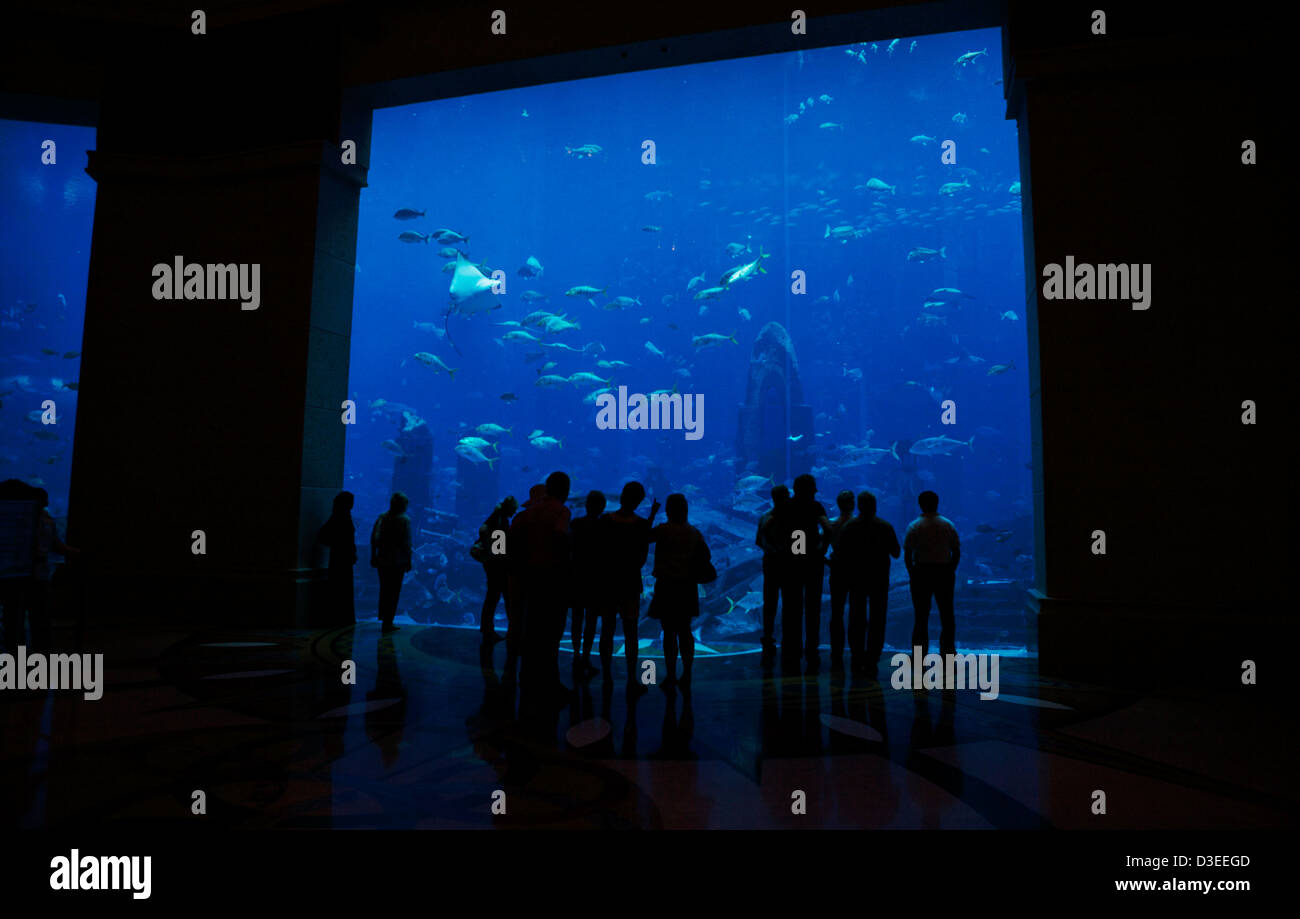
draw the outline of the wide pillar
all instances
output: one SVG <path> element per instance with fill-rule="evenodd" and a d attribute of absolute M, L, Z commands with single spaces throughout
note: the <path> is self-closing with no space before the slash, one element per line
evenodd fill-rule
<path fill-rule="evenodd" d="M 1087 16 L 1049 4 L 1014 4 L 1007 36 L 1008 116 L 1019 120 L 1033 429 L 1037 586 L 1028 603 L 1043 674 L 1127 683 L 1174 679 L 1225 685 L 1239 680 L 1240 661 L 1273 653 L 1282 620 L 1273 590 L 1285 563 L 1279 542 L 1258 536 L 1276 528 L 1281 474 L 1276 424 L 1243 425 L 1243 400 L 1255 400 L 1261 413 L 1284 410 L 1276 365 L 1260 356 L 1279 329 L 1280 312 L 1263 310 L 1274 269 L 1268 221 L 1224 222 L 1221 200 L 1237 201 L 1243 213 L 1264 213 L 1270 195 L 1259 167 L 1241 165 L 1242 141 L 1259 138 L 1262 85 L 1250 43 L 1239 37 L 1167 34 L 1189 24 L 1111 18 L 1109 36 L 1092 36 Z M 1130 302 L 1044 299 L 1043 267 L 1069 257 L 1080 263 L 1149 264 L 1152 272 L 1150 308 L 1136 311 Z M 1105 554 L 1094 552 L 1098 530 L 1105 533 Z"/>
<path fill-rule="evenodd" d="M 346 398 L 358 205 L 368 152 L 369 114 L 348 121 L 335 77 L 339 48 L 337 22 L 317 18 L 221 29 L 203 38 L 173 31 L 144 33 L 105 92 L 97 149 L 90 152 L 87 171 L 98 183 L 69 517 L 70 542 L 84 548 L 102 618 L 163 617 L 173 622 L 302 625 L 311 622 L 312 544 L 343 478 L 342 402 Z M 257 265 L 260 284 L 259 307 L 246 311 L 236 299 L 155 300 L 153 265 L 184 263 Z M 340 142 L 357 140 L 358 166 L 341 162 Z M 206 552 L 194 554 L 195 531 L 202 531 Z"/>

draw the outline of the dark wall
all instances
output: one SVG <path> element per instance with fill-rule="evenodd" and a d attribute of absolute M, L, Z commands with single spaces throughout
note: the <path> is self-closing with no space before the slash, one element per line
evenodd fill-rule
<path fill-rule="evenodd" d="M 1291 494 L 1282 417 L 1289 403 L 1289 272 L 1273 217 L 1282 207 L 1274 166 L 1240 166 L 1241 140 L 1258 140 L 1264 164 L 1280 160 L 1274 105 L 1260 96 L 1278 82 L 1263 67 L 1282 59 L 1259 45 L 1270 26 L 1225 10 L 1211 23 L 1168 4 L 1109 9 L 1108 36 L 1089 35 L 1091 5 L 966 3 L 837 4 L 817 8 L 806 39 L 790 35 L 788 6 L 751 5 L 743 22 L 728 10 L 657 4 L 638 9 L 638 18 L 558 12 L 551 4 L 511 12 L 505 38 L 488 33 L 490 7 L 410 4 L 209 3 L 209 36 L 189 35 L 188 11 L 49 5 L 14 19 L 0 52 L 0 116 L 97 121 L 100 136 L 88 169 L 99 182 L 70 518 L 71 540 L 95 547 L 99 595 L 123 601 L 104 617 L 153 614 L 191 621 L 307 622 L 310 603 L 309 545 L 343 476 L 339 404 L 346 392 L 357 200 L 368 158 L 369 107 L 559 78 L 1005 22 L 1007 112 L 1020 120 L 1034 413 L 1039 590 L 1031 602 L 1047 673 L 1142 680 L 1155 660 L 1215 648 L 1218 679 L 1234 654 L 1260 656 L 1282 628 L 1277 591 L 1292 543 L 1278 526 Z M 1153 307 L 1141 313 L 1122 303 L 1039 300 L 1040 267 L 1070 255 L 1082 262 L 1149 262 L 1154 268 Z M 177 255 L 196 262 L 261 262 L 264 304 L 254 313 L 230 303 L 151 300 L 149 266 Z M 343 138 L 358 142 L 358 166 L 340 166 L 336 147 Z M 190 531 L 208 531 L 209 556 L 190 555 Z M 1260 426 L 1240 425 L 1243 399 L 1259 402 Z M 1092 530 L 1107 531 L 1107 555 L 1090 552 Z"/>
<path fill-rule="evenodd" d="M 1289 399 L 1289 381 L 1275 358 L 1281 315 L 1274 307 L 1277 261 L 1270 169 L 1241 164 L 1242 142 L 1249 138 L 1266 147 L 1274 135 L 1264 96 L 1271 87 L 1259 35 L 1218 28 L 1213 36 L 1174 31 L 1195 25 L 1179 18 L 1129 20 L 1113 9 L 1107 37 L 1088 34 L 1089 9 L 1053 4 L 1016 5 L 1008 38 L 1016 78 L 1010 108 L 1020 122 L 1028 282 L 1037 286 L 1027 317 L 1031 341 L 1039 591 L 1034 600 L 1045 672 L 1143 680 L 1168 677 L 1169 666 L 1192 669 L 1194 681 L 1233 679 L 1241 659 L 1274 648 L 1290 621 L 1278 604 L 1278 578 L 1290 552 L 1278 518 L 1291 490 L 1277 413 Z M 1071 256 L 1085 263 L 1150 263 L 1152 305 L 1136 312 L 1129 303 L 1043 299 L 1043 267 Z M 1260 425 L 1242 425 L 1243 400 L 1259 404 Z M 1092 531 L 1106 532 L 1106 555 L 1092 553 Z"/>

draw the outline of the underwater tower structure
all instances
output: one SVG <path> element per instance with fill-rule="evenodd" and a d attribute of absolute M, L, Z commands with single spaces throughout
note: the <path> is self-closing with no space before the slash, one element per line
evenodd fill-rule
<path fill-rule="evenodd" d="M 414 542 L 418 545 L 420 529 L 426 524 L 427 510 L 431 500 L 431 477 L 433 461 L 433 437 L 426 423 L 422 422 L 408 430 L 404 430 L 397 435 L 396 440 L 404 454 L 395 458 L 392 482 L 392 491 L 403 491 L 410 501 L 407 513 L 411 517 Z"/>
<path fill-rule="evenodd" d="M 768 322 L 756 338 L 751 354 L 745 400 L 739 408 L 736 453 L 741 462 L 758 474 L 770 476 L 777 482 L 786 481 L 791 475 L 809 471 L 808 445 L 813 442 L 813 410 L 805 401 L 795 352 L 788 332 L 778 322 Z"/>

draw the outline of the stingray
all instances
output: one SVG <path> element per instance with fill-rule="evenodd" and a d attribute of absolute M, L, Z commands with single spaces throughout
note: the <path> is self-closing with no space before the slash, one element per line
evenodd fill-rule
<path fill-rule="evenodd" d="M 495 301 L 493 290 L 495 282 L 486 276 L 472 263 L 467 260 L 463 253 L 458 252 L 456 262 L 449 290 L 450 306 L 444 316 L 444 329 L 448 333 L 447 337 L 458 354 L 461 353 L 450 336 L 447 323 L 451 314 L 472 315 L 477 312 L 500 308 L 500 303 Z"/>

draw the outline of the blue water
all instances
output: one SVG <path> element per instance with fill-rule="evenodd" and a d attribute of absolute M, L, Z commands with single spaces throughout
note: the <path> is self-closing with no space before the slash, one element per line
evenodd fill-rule
<path fill-rule="evenodd" d="M 436 101 L 375 112 L 369 185 L 362 196 L 349 389 L 361 412 L 348 431 L 345 486 L 354 492 L 361 543 L 410 456 L 403 429 L 425 424 L 433 442 L 428 510 L 419 510 L 421 558 L 403 593 L 403 611 L 417 620 L 462 624 L 476 619 L 483 573 L 463 552 L 494 503 L 564 469 L 578 501 L 592 488 L 613 494 L 636 477 L 658 498 L 682 490 L 724 573 L 705 602 L 705 637 L 745 632 L 726 610 L 758 588 L 750 575 L 727 577 L 754 560 L 753 522 L 768 505 L 770 483 L 737 485 L 771 463 L 737 461 L 737 427 L 755 339 L 768 322 L 778 322 L 790 336 L 812 425 L 801 438 L 774 402 L 758 407 L 759 427 L 779 427 L 788 467 L 775 481 L 812 471 L 828 509 L 840 489 L 873 489 L 900 536 L 916 512 L 915 495 L 930 487 L 964 537 L 962 576 L 989 590 L 1030 586 L 1033 552 L 1023 263 L 1016 126 L 1004 119 L 997 31 L 902 38 L 890 54 L 884 42 L 696 65 Z M 537 386 L 547 361 L 549 377 L 589 372 L 639 393 L 667 390 L 704 395 L 703 436 L 689 441 L 683 431 L 599 430 L 587 385 Z M 451 246 L 505 275 L 499 310 L 447 316 L 449 283 L 438 241 L 402 243 L 397 234 L 451 228 L 470 239 Z M 553 334 L 523 326 L 540 341 L 566 343 L 573 351 L 499 339 L 538 308 L 563 315 L 581 328 Z M 485 423 L 511 429 L 479 452 L 492 463 L 458 458 L 456 444 Z M 764 273 L 732 284 L 715 300 L 694 296 L 762 253 Z M 940 435 L 966 442 L 946 456 L 909 454 L 910 443 Z M 531 255 L 545 268 L 540 278 L 516 274 Z M 709 333 L 736 339 L 698 349 L 692 338 Z M 592 299 L 564 294 L 579 284 L 606 290 Z M 956 141 L 956 164 L 939 161 L 944 140 Z M 867 447 L 892 452 L 843 468 Z M 946 257 L 908 260 L 917 247 L 945 251 Z M 420 362 L 416 352 L 433 354 L 456 374 Z M 604 309 L 616 295 L 641 301 L 625 309 Z M 424 218 L 394 220 L 398 208 L 424 210 Z M 956 424 L 940 423 L 945 400 L 954 404 Z M 644 140 L 654 141 L 656 162 L 642 163 Z M 806 276 L 806 294 L 791 292 L 796 270 Z M 588 157 L 565 152 L 589 143 L 602 149 Z M 847 227 L 852 239 L 826 238 L 832 227 Z M 858 188 L 876 177 L 895 191 Z M 547 301 L 523 302 L 525 289 L 545 294 Z M 958 65 L 959 55 L 983 49 L 988 54 Z"/>
<path fill-rule="evenodd" d="M 66 387 L 79 384 L 80 356 L 67 358 L 62 355 L 81 351 L 96 185 L 85 173 L 86 151 L 95 147 L 94 128 L 0 120 L 0 149 L 5 152 L 0 181 L 0 337 L 0 479 L 17 478 L 45 488 L 50 494 L 50 509 L 62 529 L 66 513 L 78 392 Z M 54 141 L 55 163 L 42 163 L 43 141 Z M 53 425 L 41 424 L 42 403 L 53 401 Z"/>

